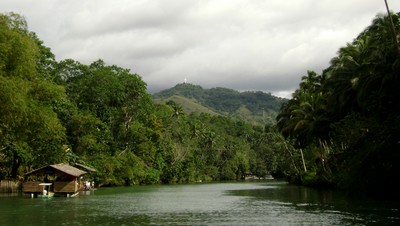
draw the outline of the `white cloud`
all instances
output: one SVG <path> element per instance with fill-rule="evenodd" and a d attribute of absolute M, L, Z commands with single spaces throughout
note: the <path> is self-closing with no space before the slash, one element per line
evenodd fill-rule
<path fill-rule="evenodd" d="M 100 58 L 108 63 L 130 68 L 132 72 L 138 73 L 153 91 L 168 88 L 182 82 L 185 77 L 192 83 L 206 88 L 225 87 L 240 90 L 260 90 L 287 97 L 297 87 L 301 77 L 309 70 L 314 70 L 318 73 L 328 66 L 330 59 L 334 57 L 338 49 L 357 36 L 364 28 L 368 26 L 377 14 L 385 12 L 384 1 L 342 0 L 333 1 L 329 0 L 312 1 L 308 0 L 271 1 L 257 0 L 137 0 L 133 1 L 127 0 L 108 1 L 102 0 L 64 0 L 1 0 L 0 9 L 4 12 L 13 11 L 24 15 L 28 22 L 30 30 L 34 31 L 56 55 L 58 59 L 72 58 L 87 64 Z M 392 11 L 400 11 L 400 1 L 389 1 Z"/>

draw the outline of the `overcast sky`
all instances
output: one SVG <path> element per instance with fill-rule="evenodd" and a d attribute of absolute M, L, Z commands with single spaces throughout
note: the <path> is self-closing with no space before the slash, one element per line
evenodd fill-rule
<path fill-rule="evenodd" d="M 321 70 L 327 67 L 339 48 L 352 41 L 363 29 L 369 25 L 378 13 L 385 13 L 384 0 L 112 0 L 0 0 L 0 9 L 2 13 L 11 11 L 25 16 L 30 30 L 36 32 L 45 45 L 50 48 L 58 60 L 70 58 L 85 64 L 89 64 L 98 59 L 102 59 L 108 64 L 112 64 L 131 69 L 131 73 L 138 73 L 147 84 L 149 91 L 153 92 L 172 87 L 185 81 L 205 88 L 222 87 L 243 91 L 259 91 L 270 92 L 275 95 L 289 97 L 291 92 L 297 88 L 301 77 L 311 69 L 321 74 Z M 391 11 L 400 12 L 400 0 L 388 0 Z"/>

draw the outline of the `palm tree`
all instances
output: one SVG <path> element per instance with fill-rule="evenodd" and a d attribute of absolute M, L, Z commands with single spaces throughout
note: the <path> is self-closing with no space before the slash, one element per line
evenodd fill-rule
<path fill-rule="evenodd" d="M 392 14 L 390 12 L 389 7 L 387 1 L 388 0 L 383 1 L 385 2 L 386 9 L 388 14 L 388 18 L 390 23 L 390 27 L 393 40 L 395 44 L 395 47 L 397 51 L 397 55 L 399 55 L 400 57 L 400 48 L 398 40 L 397 35 L 396 29 L 393 21 Z"/>
<path fill-rule="evenodd" d="M 171 100 L 167 102 L 167 105 L 171 106 L 173 110 L 173 112 L 172 117 L 176 117 L 178 120 L 181 115 L 184 115 L 184 111 L 182 106 Z"/>
<path fill-rule="evenodd" d="M 322 77 L 317 75 L 315 72 L 309 71 L 307 76 L 303 76 L 302 81 L 300 84 L 300 88 L 293 94 L 293 98 L 285 105 L 282 108 L 280 113 L 277 118 L 278 123 L 277 124 L 280 131 L 284 136 L 286 138 L 291 138 L 295 140 L 295 145 L 300 151 L 305 171 L 306 171 L 304 156 L 302 149 L 314 143 L 321 144 L 326 144 L 328 139 L 330 119 L 328 116 L 328 112 L 326 108 L 326 102 L 321 87 Z M 323 160 L 326 158 L 326 146 L 320 145 L 318 157 Z"/>
<path fill-rule="evenodd" d="M 396 156 L 398 143 L 394 137 L 400 133 L 399 128 L 393 125 L 398 125 L 400 112 L 400 106 L 397 102 L 400 98 L 398 90 L 400 86 L 400 61 L 397 40 L 393 41 L 393 31 L 400 28 L 400 23 L 393 24 L 394 29 L 389 29 L 388 17 L 378 16 L 353 42 L 349 43 L 338 51 L 338 56 L 332 59 L 330 67 L 325 70 L 321 76 L 311 72 L 303 77 L 299 87 L 293 95 L 290 101 L 283 105 L 277 119 L 279 130 L 286 139 L 294 140 L 296 147 L 307 151 L 318 150 L 314 153 L 308 152 L 306 156 L 320 159 L 322 172 L 320 176 L 329 176 L 325 179 L 332 178 L 330 170 L 326 161 L 334 155 L 330 154 L 332 147 L 341 147 L 338 153 L 345 153 L 347 162 L 343 162 L 344 156 L 339 156 L 340 161 L 334 164 L 348 169 L 351 165 L 352 160 L 361 162 L 351 169 L 358 170 L 367 169 L 369 164 L 381 165 L 374 160 L 378 158 L 385 159 L 386 166 L 392 166 L 395 161 L 383 155 Z M 352 133 L 360 143 L 355 143 L 345 138 L 347 133 Z M 400 14 L 392 14 L 390 21 L 399 21 Z M 336 170 L 347 173 L 337 166 Z M 366 128 L 356 128 L 357 125 L 361 125 Z M 350 142 L 351 147 L 345 143 Z M 364 163 L 358 159 L 363 158 Z M 394 42 L 397 47 L 393 48 Z"/>

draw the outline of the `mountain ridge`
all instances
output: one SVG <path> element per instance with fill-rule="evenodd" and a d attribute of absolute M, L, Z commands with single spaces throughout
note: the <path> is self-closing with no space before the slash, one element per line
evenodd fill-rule
<path fill-rule="evenodd" d="M 217 87 L 209 89 L 205 89 L 198 85 L 187 83 L 180 83 L 171 88 L 163 90 L 153 94 L 152 95 L 153 100 L 157 103 L 165 103 L 171 100 L 182 106 L 185 112 L 189 114 L 194 112 L 207 113 L 214 115 L 222 115 L 258 124 L 264 124 L 268 122 L 274 122 L 282 104 L 288 101 L 288 99 L 274 96 L 272 94 L 259 91 L 248 91 L 240 92 L 229 88 Z"/>

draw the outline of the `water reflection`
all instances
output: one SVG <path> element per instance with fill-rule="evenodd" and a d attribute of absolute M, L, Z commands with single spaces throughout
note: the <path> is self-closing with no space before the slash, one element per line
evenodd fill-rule
<path fill-rule="evenodd" d="M 185 185 L 142 186 L 132 187 L 104 188 L 97 190 L 92 194 L 70 198 L 56 198 L 49 200 L 30 199 L 19 196 L 0 196 L 0 225 L 300 225 L 395 225 L 400 223 L 399 214 L 399 207 L 397 203 L 390 203 L 351 197 L 336 191 L 323 191 L 302 187 L 288 185 L 284 182 L 274 181 L 235 183 L 220 183 Z"/>
<path fill-rule="evenodd" d="M 300 222 L 314 223 L 318 224 L 316 220 L 321 220 L 321 224 L 328 225 L 332 224 L 347 225 L 391 225 L 389 224 L 398 225 L 400 222 L 400 203 L 368 199 L 364 197 L 352 197 L 342 191 L 332 190 L 321 190 L 305 187 L 290 185 L 283 182 L 275 182 L 275 187 L 273 184 L 269 184 L 263 188 L 255 189 L 233 190 L 227 191 L 227 194 L 235 196 L 252 197 L 252 202 L 251 207 L 258 206 L 272 206 L 281 208 L 280 213 L 287 211 L 288 217 L 295 218 L 300 213 L 305 217 L 299 217 Z"/>

